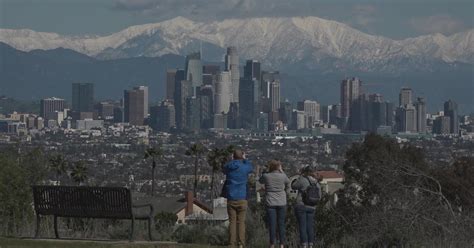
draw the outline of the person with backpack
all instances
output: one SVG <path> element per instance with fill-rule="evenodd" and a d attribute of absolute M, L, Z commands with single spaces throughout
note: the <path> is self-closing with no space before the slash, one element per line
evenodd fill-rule
<path fill-rule="evenodd" d="M 265 186 L 265 203 L 268 220 L 269 233 L 270 239 L 270 247 L 273 248 L 277 242 L 277 231 L 278 229 L 279 244 L 280 248 L 285 246 L 286 238 L 285 232 L 286 228 L 285 222 L 287 206 L 287 191 L 290 187 L 290 181 L 286 174 L 283 171 L 281 162 L 272 159 L 268 164 L 268 172 L 263 174 L 258 181 Z"/>
<path fill-rule="evenodd" d="M 233 158 L 231 161 L 224 165 L 223 171 L 226 176 L 223 192 L 224 197 L 227 198 L 227 210 L 229 218 L 229 242 L 231 247 L 245 247 L 245 223 L 246 213 L 248 205 L 247 200 L 247 186 L 249 174 L 253 172 L 253 167 L 250 161 L 246 160 L 243 151 L 239 150 L 235 150 L 233 154 Z"/>
<path fill-rule="evenodd" d="M 306 248 L 312 248 L 315 242 L 315 231 L 314 227 L 315 223 L 315 213 L 316 207 L 321 197 L 321 188 L 318 179 L 319 177 L 315 167 L 310 166 L 304 167 L 301 174 L 291 185 L 292 189 L 298 191 L 295 207 L 295 213 L 298 224 L 299 235 L 301 247 Z"/>

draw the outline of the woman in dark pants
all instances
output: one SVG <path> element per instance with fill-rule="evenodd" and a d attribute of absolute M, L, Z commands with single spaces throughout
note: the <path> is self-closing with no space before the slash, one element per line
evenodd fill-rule
<path fill-rule="evenodd" d="M 268 163 L 268 173 L 264 173 L 260 178 L 259 182 L 265 185 L 265 202 L 268 219 L 268 223 L 270 238 L 270 247 L 274 248 L 278 240 L 280 247 L 284 247 L 286 241 L 285 228 L 285 222 L 287 206 L 287 191 L 290 186 L 290 182 L 286 174 L 283 172 L 281 162 L 273 160 Z M 278 233 L 278 237 L 277 239 L 277 231 Z"/>
<path fill-rule="evenodd" d="M 315 220 L 315 206 L 308 205 L 304 203 L 303 198 L 303 192 L 312 184 L 317 185 L 319 192 L 319 196 L 321 196 L 321 189 L 319 183 L 317 179 L 319 177 L 315 168 L 310 166 L 304 168 L 299 178 L 294 181 L 291 186 L 293 190 L 298 190 L 295 208 L 295 213 L 298 225 L 300 240 L 301 247 L 306 248 L 310 248 L 314 246 L 315 240 L 315 232 L 314 228 Z"/>

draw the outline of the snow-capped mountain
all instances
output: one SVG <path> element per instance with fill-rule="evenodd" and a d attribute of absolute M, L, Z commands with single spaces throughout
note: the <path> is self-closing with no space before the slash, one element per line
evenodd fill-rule
<path fill-rule="evenodd" d="M 302 64 L 309 68 L 350 68 L 364 71 L 387 70 L 395 70 L 400 66 L 427 69 L 434 63 L 463 63 L 474 64 L 474 29 L 449 36 L 435 34 L 401 40 L 397 40 L 366 34 L 341 23 L 314 17 L 298 17 L 288 18 L 274 17 L 239 19 L 230 19 L 219 21 L 197 22 L 181 17 L 157 23 L 134 26 L 107 36 L 68 36 L 51 33 L 38 32 L 24 29 L 20 30 L 0 29 L 0 41 L 20 50 L 27 51 L 38 49 L 68 48 L 101 59 L 109 59 L 148 56 L 153 57 L 168 54 L 186 55 L 186 53 L 199 49 L 201 45 L 205 48 L 204 59 L 209 60 L 220 60 L 226 46 L 236 46 L 242 59 L 257 59 L 265 62 L 268 66 L 277 68 L 283 65 Z"/>

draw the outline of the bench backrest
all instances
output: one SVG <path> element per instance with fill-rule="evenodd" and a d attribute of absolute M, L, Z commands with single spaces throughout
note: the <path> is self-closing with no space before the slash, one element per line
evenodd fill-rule
<path fill-rule="evenodd" d="M 73 186 L 33 186 L 34 203 L 37 214 L 44 215 L 55 215 L 61 217 L 79 217 L 102 218 L 131 219 L 132 214 L 131 197 L 129 189 L 120 187 L 95 187 Z"/>

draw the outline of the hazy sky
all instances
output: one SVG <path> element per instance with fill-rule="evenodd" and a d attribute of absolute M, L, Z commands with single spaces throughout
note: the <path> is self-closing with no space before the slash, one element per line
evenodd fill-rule
<path fill-rule="evenodd" d="M 179 16 L 183 16 L 191 19 L 198 20 L 271 16 L 316 16 L 345 23 L 367 33 L 381 35 L 397 39 L 438 32 L 446 35 L 474 28 L 474 0 L 380 0 L 376 1 L 348 0 L 0 0 L 0 28 L 26 28 L 38 31 L 55 32 L 65 34 L 109 34 L 120 30 L 132 25 L 157 22 Z"/>

